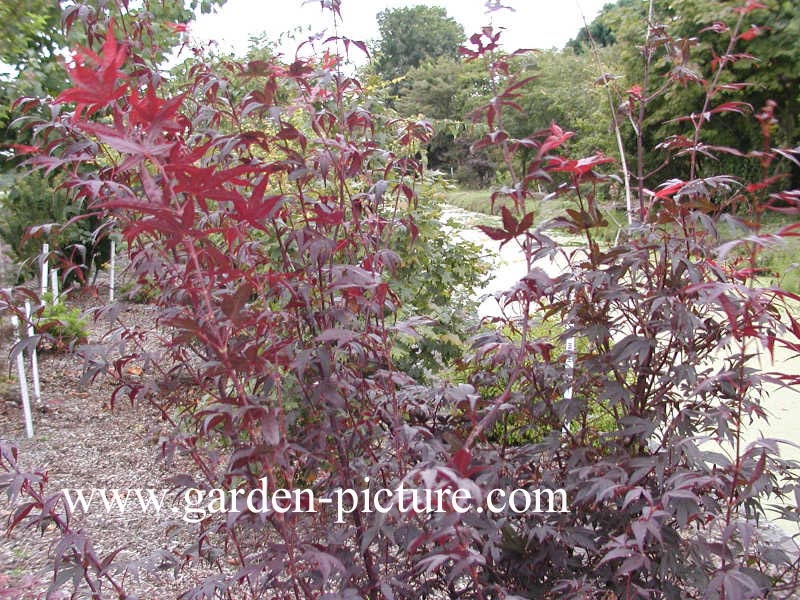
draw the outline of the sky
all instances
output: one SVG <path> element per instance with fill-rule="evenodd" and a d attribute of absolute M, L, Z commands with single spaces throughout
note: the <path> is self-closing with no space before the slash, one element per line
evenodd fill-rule
<path fill-rule="evenodd" d="M 583 27 L 582 13 L 589 22 L 609 0 L 506 0 L 502 3 L 515 9 L 486 13 L 486 0 L 342 0 L 342 24 L 338 32 L 355 40 L 370 42 L 378 37 L 375 15 L 383 9 L 421 4 L 443 6 L 448 14 L 464 26 L 467 37 L 492 21 L 493 26 L 507 28 L 502 37 L 506 49 L 529 48 L 560 48 Z M 241 55 L 247 50 L 249 37 L 264 32 L 270 40 L 276 40 L 281 33 L 300 27 L 310 27 L 311 34 L 325 30 L 332 36 L 333 25 L 328 11 L 321 10 L 319 1 L 287 0 L 229 0 L 216 14 L 204 15 L 192 25 L 190 36 L 198 42 L 216 41 L 223 50 L 232 50 Z M 296 43 L 287 43 L 279 49 L 286 54 L 293 54 Z"/>

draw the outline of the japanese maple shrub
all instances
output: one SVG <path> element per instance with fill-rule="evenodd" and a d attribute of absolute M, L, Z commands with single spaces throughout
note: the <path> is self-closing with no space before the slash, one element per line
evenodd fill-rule
<path fill-rule="evenodd" d="M 509 183 L 494 194 L 509 196 L 515 209 L 502 208 L 502 227 L 483 227 L 491 238 L 520 247 L 528 273 L 500 298 L 505 314 L 474 337 L 467 384 L 423 386 L 392 363 L 396 340 L 426 321 L 399 317 L 402 306 L 392 283 L 404 260 L 393 234 L 418 235 L 413 213 L 421 170 L 416 151 L 433 133 L 429 124 L 370 110 L 370 97 L 343 68 L 341 51 L 356 51 L 362 44 L 333 36 L 307 58 L 192 63 L 185 85 L 173 92 L 147 60 L 147 24 L 107 20 L 87 21 L 89 46 L 79 49 L 68 69 L 74 86 L 55 100 L 53 121 L 38 126 L 43 155 L 32 163 L 63 172 L 76 199 L 115 223 L 128 246 L 133 274 L 158 286 L 159 324 L 169 332 L 160 354 L 136 345 L 142 336 L 119 327 L 108 339 L 127 343 L 125 352 L 90 356 L 89 375 L 113 371 L 121 382 L 115 396 L 156 404 L 166 423 L 163 449 L 190 457 L 195 470 L 174 480 L 179 489 L 312 489 L 316 497 L 341 497 L 343 489 L 467 490 L 473 509 L 429 513 L 400 509 L 396 495 L 389 511 L 265 511 L 239 497 L 234 510 L 200 516 L 194 553 L 218 568 L 214 575 L 196 581 L 183 598 L 421 598 L 777 597 L 796 589 L 796 557 L 765 544 L 753 522 L 768 495 L 793 492 L 797 473 L 768 440 L 744 444 L 744 426 L 765 413 L 761 401 L 767 376 L 747 362 L 761 347 L 799 349 L 791 294 L 761 285 L 753 266 L 762 246 L 797 231 L 795 224 L 767 237 L 739 208 L 797 210 L 797 191 L 780 191 L 768 170 L 781 157 L 796 160 L 795 153 L 766 146 L 752 155 L 764 165 L 764 180 L 746 184 L 734 177 L 703 177 L 703 156 L 717 151 L 701 143 L 705 116 L 742 108 L 718 98 L 732 89 L 720 79 L 759 4 L 748 2 L 719 33 L 728 43 L 704 85 L 705 107 L 676 125 L 689 127 L 665 148 L 687 161 L 685 179 L 661 183 L 623 168 L 631 190 L 632 224 L 613 247 L 601 247 L 592 232 L 605 222 L 595 200 L 595 187 L 613 167 L 609 156 L 567 157 L 568 133 L 555 126 L 512 140 L 502 125 L 520 87 L 492 28 L 474 36 L 463 51 L 468 59 L 486 59 L 496 89 L 491 102 L 477 112 L 489 131 L 475 146 L 499 157 L 508 172 Z M 35 477 L 18 472 L 14 450 L 2 448 L 12 490 L 29 496 L 11 523 L 54 521 L 63 534 L 55 570 L 69 573 L 95 598 L 125 594 L 113 569 L 115 556 L 98 557 L 62 516 L 58 496 L 46 498 Z M 489 493 L 520 488 L 558 490 L 567 502 L 551 509 L 509 507 L 497 514 L 483 510 Z M 536 184 L 575 203 L 562 217 L 535 228 L 530 197 Z M 658 71 L 658 49 L 674 43 L 652 22 L 643 47 L 646 79 Z M 716 231 L 724 219 L 745 227 L 743 238 L 721 245 Z M 536 436 L 499 435 L 495 425 L 509 413 L 518 428 L 536 428 Z M 646 110 L 652 83 L 644 82 L 625 97 L 634 108 Z M 565 248 L 553 240 L 553 228 L 583 236 L 584 248 Z M 149 371 L 136 383 L 125 379 L 126 364 L 146 357 Z M 579 355 L 552 351 L 569 337 L 578 338 Z M 563 271 L 551 276 L 537 262 L 559 256 Z M 339 2 L 322 2 L 337 19 Z M 530 158 L 520 173 L 517 152 Z M 769 109 L 759 114 L 769 134 Z M 595 426 L 599 409 L 607 425 Z"/>

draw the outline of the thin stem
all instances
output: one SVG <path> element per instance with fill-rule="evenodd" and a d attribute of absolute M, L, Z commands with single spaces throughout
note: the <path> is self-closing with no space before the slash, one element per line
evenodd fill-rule
<path fill-rule="evenodd" d="M 719 62 L 711 84 L 707 86 L 703 107 L 699 115 L 694 119 L 694 130 L 693 141 L 690 156 L 690 180 L 695 180 L 697 169 L 697 146 L 699 142 L 700 135 L 712 98 L 716 95 L 718 83 L 722 73 L 725 69 L 730 61 L 730 57 L 732 53 L 738 37 L 745 14 L 741 12 L 734 27 L 726 50 Z"/>
<path fill-rule="evenodd" d="M 639 110 L 637 120 L 637 191 L 640 215 L 643 219 L 644 213 L 644 184 L 645 180 L 644 167 L 644 125 L 647 104 L 645 100 L 650 81 L 650 75 L 652 56 L 651 40 L 652 38 L 654 15 L 654 7 L 653 0 L 650 0 L 648 8 L 647 30 L 644 47 L 644 62 L 642 86 L 642 98 L 639 104 Z"/>
<path fill-rule="evenodd" d="M 620 124 L 618 118 L 617 111 L 614 105 L 614 99 L 609 86 L 609 82 L 605 80 L 604 85 L 609 105 L 609 110 L 612 120 L 612 126 L 615 134 L 622 172 L 625 191 L 626 209 L 627 221 L 629 226 L 633 224 L 634 220 L 633 216 L 632 197 L 630 182 L 630 171 L 627 162 L 627 158 L 621 133 Z M 604 77 L 605 70 L 600 57 L 598 48 L 590 30 L 589 25 L 584 14 L 581 9 L 581 15 L 597 67 L 601 77 Z M 643 220 L 643 212 L 640 212 L 639 218 Z"/>

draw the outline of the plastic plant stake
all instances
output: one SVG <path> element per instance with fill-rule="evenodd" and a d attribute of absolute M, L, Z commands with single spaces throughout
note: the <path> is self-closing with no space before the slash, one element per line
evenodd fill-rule
<path fill-rule="evenodd" d="M 50 270 L 50 289 L 52 296 L 53 300 L 53 304 L 58 303 L 59 297 L 58 273 L 57 269 L 54 268 Z"/>
<path fill-rule="evenodd" d="M 58 269 L 54 269 L 50 270 L 50 285 L 52 296 L 52 301 L 53 305 L 58 304 L 59 300 Z"/>
<path fill-rule="evenodd" d="M 566 339 L 565 348 L 565 352 L 566 358 L 565 362 L 566 376 L 568 380 L 568 387 L 565 389 L 563 397 L 565 401 L 571 400 L 573 396 L 573 380 L 575 356 L 575 337 L 570 337 Z M 568 422 L 564 422 L 563 427 L 563 431 L 567 434 L 569 434 L 569 426 Z"/>
<path fill-rule="evenodd" d="M 42 253 L 40 257 L 40 281 L 41 297 L 47 292 L 48 280 L 49 243 L 44 243 L 42 246 Z"/>
<path fill-rule="evenodd" d="M 114 301 L 115 289 L 115 260 L 116 254 L 115 241 L 112 239 L 110 243 L 110 262 L 109 285 L 109 301 L 112 302 Z"/>
<path fill-rule="evenodd" d="M 570 400 L 573 396 L 573 387 L 572 382 L 575 357 L 575 337 L 570 337 L 566 339 L 565 350 L 566 358 L 565 362 L 566 372 L 569 382 L 569 386 L 564 393 L 564 400 Z"/>
<path fill-rule="evenodd" d="M 25 421 L 26 434 L 28 438 L 33 438 L 33 428 L 27 383 L 22 353 L 17 353 L 17 365 L 18 377 L 23 408 L 23 413 Z M 14 314 L 11 319 L 14 335 L 14 343 L 19 342 L 19 320 Z"/>
<path fill-rule="evenodd" d="M 31 373 L 33 385 L 33 393 L 34 399 L 37 405 L 41 405 L 41 392 L 39 375 L 37 349 L 35 345 L 30 348 Z M 29 301 L 25 301 L 26 329 L 28 338 L 35 335 L 33 324 L 31 322 L 31 309 Z"/>

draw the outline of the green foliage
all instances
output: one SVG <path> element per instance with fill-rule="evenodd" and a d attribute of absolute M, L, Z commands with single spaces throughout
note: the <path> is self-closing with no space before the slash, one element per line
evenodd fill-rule
<path fill-rule="evenodd" d="M 397 86 L 397 95 L 394 106 L 400 114 L 412 118 L 423 116 L 434 123 L 437 132 L 426 148 L 429 167 L 450 175 L 462 186 L 477 188 L 484 187 L 493 182 L 496 169 L 494 162 L 485 151 L 474 151 L 470 148 L 476 139 L 474 130 L 466 124 L 468 114 L 484 99 L 491 95 L 491 87 L 483 61 L 468 62 L 445 57 L 429 60 L 407 72 L 403 79 Z"/>
<path fill-rule="evenodd" d="M 593 45 L 599 47 L 605 47 L 610 46 L 616 43 L 616 37 L 613 30 L 605 23 L 600 19 L 595 19 L 585 28 L 581 29 L 575 38 L 566 43 L 565 48 L 572 50 L 575 54 L 581 54 L 592 48 Z"/>
<path fill-rule="evenodd" d="M 109 3 L 103 0 L 68 1 L 64 0 L 24 0 L 20 2 L 0 2 L 0 60 L 20 71 L 33 65 L 36 70 L 44 64 L 56 62 L 60 51 L 81 41 L 81 37 L 72 31 L 64 29 L 62 18 L 73 14 L 76 21 L 88 24 L 97 22 L 98 16 L 110 12 Z M 142 13 L 158 19 L 150 31 L 153 48 L 162 53 L 162 58 L 178 40 L 178 34 L 165 23 L 188 23 L 198 9 L 207 14 L 213 7 L 223 5 L 226 0 L 191 0 L 187 2 L 166 2 L 159 0 L 143 0 L 142 2 L 130 3 L 127 14 L 114 14 L 124 29 L 133 25 Z M 62 80 L 64 75 L 61 69 Z"/>
<path fill-rule="evenodd" d="M 474 292 L 482 283 L 487 269 L 480 256 L 480 249 L 474 244 L 456 239 L 448 229 L 442 226 L 442 216 L 436 194 L 429 188 L 423 192 L 413 215 L 416 232 L 401 229 L 394 233 L 390 246 L 401 258 L 401 264 L 390 282 L 403 307 L 397 318 L 404 318 L 417 315 L 431 319 L 431 324 L 417 328 L 420 338 L 400 337 L 391 352 L 396 367 L 422 380 L 426 380 L 431 372 L 441 371 L 461 358 L 465 348 L 465 340 L 469 330 L 473 325 L 477 305 Z"/>
<path fill-rule="evenodd" d="M 598 67 L 592 55 L 569 52 L 541 51 L 527 56 L 520 60 L 519 67 L 524 74 L 536 78 L 521 89 L 518 102 L 523 112 L 510 111 L 506 114 L 504 124 L 513 137 L 523 137 L 526 131 L 545 129 L 555 122 L 565 129 L 576 133 L 570 143 L 570 151 L 576 155 L 590 155 L 597 151 L 613 156 L 618 154 L 613 137 L 607 97 L 602 86 L 597 85 Z M 602 60 L 607 66 L 613 63 L 614 57 L 610 52 L 602 52 Z"/>
<path fill-rule="evenodd" d="M 458 184 L 469 189 L 485 188 L 495 182 L 498 167 L 497 158 L 493 156 L 485 149 L 475 149 L 473 145 L 476 140 L 466 135 L 462 135 L 453 139 L 451 143 L 441 155 L 440 161 L 449 165 L 453 172 L 453 177 Z"/>
<path fill-rule="evenodd" d="M 499 199 L 495 204 L 495 210 L 491 211 L 491 190 L 485 189 L 465 189 L 455 188 L 446 192 L 445 201 L 449 204 L 468 211 L 488 215 L 497 214 L 501 206 L 512 207 L 514 203 L 509 199 L 504 197 Z"/>
<path fill-rule="evenodd" d="M 754 14 L 746 18 L 742 29 L 751 35 L 737 49 L 757 58 L 738 60 L 731 65 L 730 74 L 722 82 L 745 81 L 752 84 L 735 99 L 747 101 L 756 112 L 770 100 L 777 102 L 776 115 L 778 121 L 773 138 L 775 144 L 790 146 L 800 143 L 798 124 L 800 115 L 800 14 L 797 3 L 780 0 L 763 0 L 769 12 L 769 22 L 764 24 L 762 14 Z M 721 18 L 729 19 L 734 7 L 725 2 L 710 0 L 678 0 L 670 4 L 664 18 L 675 22 L 672 26 L 675 35 L 687 40 L 697 35 L 698 43 L 691 56 L 692 64 L 707 64 L 725 52 L 724 38 L 712 31 L 697 32 L 711 26 Z M 733 146 L 744 151 L 761 149 L 760 132 L 754 121 L 750 120 L 751 126 L 745 129 L 741 125 L 743 119 L 719 119 L 708 124 L 712 131 L 711 143 Z M 729 164 L 723 164 L 717 170 L 723 170 Z M 732 91 L 728 97 L 735 97 Z"/>
<path fill-rule="evenodd" d="M 405 74 L 411 69 L 419 66 L 427 59 L 446 57 L 453 59 L 458 58 L 458 48 L 465 38 L 463 27 L 445 12 L 443 7 L 418 5 L 417 6 L 383 10 L 377 15 L 378 27 L 380 35 L 374 66 L 377 73 L 387 80 L 392 80 Z"/>
<path fill-rule="evenodd" d="M 68 306 L 63 301 L 53 302 L 52 294 L 46 293 L 43 299 L 45 304 L 36 322 L 36 332 L 44 335 L 51 344 L 52 349 L 58 351 L 72 348 L 78 344 L 85 343 L 89 336 L 88 324 L 80 309 Z"/>
<path fill-rule="evenodd" d="M 541 398 L 529 397 L 526 402 L 521 402 L 514 411 L 504 413 L 493 426 L 489 433 L 489 439 L 497 443 L 510 446 L 519 446 L 542 443 L 548 435 L 552 434 L 552 424 L 541 419 Z M 566 419 L 566 428 L 572 436 L 580 437 L 589 444 L 599 449 L 602 445 L 601 437 L 605 434 L 616 431 L 617 425 L 608 401 L 601 401 L 595 397 L 588 399 L 585 412 Z M 563 363 L 566 359 L 565 350 L 564 326 L 551 320 L 532 321 L 528 334 L 531 339 L 543 342 L 550 346 L 550 357 L 554 361 Z M 502 393 L 508 382 L 498 378 L 494 383 L 481 389 L 482 398 L 488 403 Z M 520 333 L 508 327 L 504 327 L 500 330 L 506 339 L 519 343 L 521 339 Z M 585 338 L 578 338 L 575 344 L 576 355 L 589 351 L 589 343 Z M 482 332 L 491 334 L 493 329 L 485 326 Z M 515 387 L 515 392 L 523 392 Z"/>
<path fill-rule="evenodd" d="M 552 431 L 548 425 L 542 423 L 533 415 L 524 411 L 515 411 L 503 415 L 495 424 L 489 435 L 489 439 L 508 446 L 522 446 L 526 444 L 535 444 L 543 442 Z M 581 436 L 593 447 L 602 448 L 602 435 L 617 431 L 617 424 L 613 414 L 610 410 L 607 402 L 589 401 L 586 409 L 580 420 L 573 420 L 566 426 L 571 435 Z"/>
<path fill-rule="evenodd" d="M 498 196 L 495 201 L 493 209 L 491 203 L 491 190 L 486 189 L 478 190 L 454 188 L 448 191 L 443 200 L 449 204 L 468 211 L 486 215 L 485 219 L 476 221 L 476 224 L 485 224 L 496 226 L 501 224 L 499 215 L 503 205 L 510 210 L 514 207 L 512 200 L 505 196 Z M 620 230 L 626 222 L 626 215 L 624 210 L 617 207 L 611 199 L 607 199 L 598 203 L 598 208 L 608 225 L 595 227 L 595 236 L 597 241 L 603 244 L 609 244 L 615 241 Z M 568 201 L 560 197 L 547 197 L 543 194 L 532 194 L 529 203 L 529 208 L 534 212 L 534 226 L 541 226 L 547 221 L 562 215 L 571 206 Z M 581 240 L 570 236 L 570 241 L 564 239 L 560 242 L 565 245 L 582 244 Z"/>
<path fill-rule="evenodd" d="M 38 259 L 44 242 L 48 243 L 52 252 L 61 259 L 83 269 L 83 275 L 88 275 L 92 268 L 107 260 L 109 253 L 109 240 L 105 238 L 97 241 L 96 230 L 100 224 L 98 218 L 89 216 L 80 219 L 65 227 L 61 225 L 81 212 L 82 206 L 71 203 L 67 195 L 58 185 L 58 180 L 52 180 L 37 171 L 23 176 L 13 178 L 6 195 L 0 202 L 0 237 L 11 249 L 11 258 L 17 262 L 17 280 L 25 280 L 38 275 Z M 81 280 L 76 270 L 67 277 L 68 281 Z"/>
<path fill-rule="evenodd" d="M 767 250 L 761 258 L 761 267 L 765 270 L 767 279 L 782 289 L 800 295 L 800 259 L 800 244 L 795 240 Z"/>
<path fill-rule="evenodd" d="M 44 242 L 50 243 L 53 249 L 57 249 L 70 235 L 59 235 L 59 228 L 54 224 L 62 222 L 66 218 L 69 201 L 66 194 L 60 190 L 56 190 L 50 181 L 39 173 L 32 173 L 25 176 L 9 177 L 10 184 L 5 195 L 0 201 L 0 237 L 10 248 L 12 257 L 18 264 L 18 278 L 23 280 L 37 274 L 37 260 Z M 54 227 L 43 227 L 39 229 L 41 235 L 27 236 L 30 226 L 52 224 Z M 73 225 L 72 231 L 78 229 Z"/>
<path fill-rule="evenodd" d="M 650 80 L 670 80 L 664 93 L 650 98 L 643 136 L 645 148 L 651 149 L 667 136 L 685 134 L 691 130 L 690 122 L 676 123 L 670 119 L 676 114 L 689 114 L 702 110 L 705 86 L 713 77 L 713 69 L 701 69 L 699 65 L 711 65 L 726 53 L 727 37 L 714 30 L 724 21 L 730 21 L 736 5 L 720 0 L 676 0 L 670 3 L 654 2 L 654 32 L 657 42 L 654 46 Z M 741 54 L 720 77 L 719 85 L 735 82 L 748 82 L 747 88 L 720 93 L 719 103 L 732 98 L 749 104 L 756 112 L 771 99 L 777 102 L 774 144 L 796 146 L 800 140 L 798 121 L 800 110 L 800 18 L 796 3 L 779 0 L 764 0 L 770 15 L 768 27 L 764 27 L 759 14 L 747 15 L 742 26 L 749 36 L 735 50 Z M 601 55 L 616 57 L 610 65 L 611 72 L 623 77 L 616 82 L 617 93 L 643 83 L 641 47 L 645 41 L 648 3 L 621 0 L 615 4 L 606 6 L 589 28 L 593 32 L 606 32 L 596 41 L 600 46 L 608 45 Z M 731 147 L 743 152 L 761 150 L 761 133 L 756 121 L 731 114 L 719 114 L 704 126 L 703 141 L 709 145 Z M 745 178 L 756 175 L 758 163 L 724 155 L 703 163 L 703 175 L 730 173 Z M 644 157 L 643 172 L 658 168 L 664 160 L 663 153 L 647 152 Z M 584 54 L 591 54 L 586 34 L 582 33 L 569 45 Z M 659 177 L 672 177 L 681 167 L 674 164 L 659 172 Z M 632 144 L 636 133 L 627 129 L 627 141 Z M 796 168 L 793 173 L 796 186 L 800 173 Z M 668 24 L 669 37 L 662 35 L 666 30 L 662 24 Z M 652 94 L 656 89 L 647 89 L 644 94 Z M 628 119 L 622 114 L 623 126 Z M 748 58 L 745 53 L 759 58 Z"/>
<path fill-rule="evenodd" d="M 791 216 L 783 215 L 767 214 L 762 216 L 762 225 L 765 232 L 770 232 L 776 236 L 765 246 L 757 261 L 758 273 L 761 280 L 766 285 L 774 285 L 792 293 L 800 294 L 800 253 L 800 239 L 792 237 L 781 237 L 779 233 L 781 229 L 791 225 L 794 221 Z M 738 232 L 729 227 L 721 231 L 722 238 L 728 241 L 735 239 Z M 736 253 L 736 257 L 741 257 L 745 254 L 741 252 Z"/>
<path fill-rule="evenodd" d="M 60 11 L 57 3 L 50 0 L 26 0 L 22 2 L 4 2 L 0 4 L 0 60 L 11 66 L 18 68 L 23 67 L 31 61 L 52 60 L 59 49 L 60 35 Z"/>
<path fill-rule="evenodd" d="M 158 288 L 150 282 L 137 283 L 128 281 L 120 286 L 119 293 L 120 297 L 137 304 L 151 304 L 157 299 L 158 293 Z"/>
<path fill-rule="evenodd" d="M 428 165 L 432 169 L 439 170 L 451 176 L 462 186 L 472 188 L 483 188 L 493 182 L 496 170 L 495 161 L 484 151 L 474 151 L 471 147 L 475 140 L 475 134 L 467 124 L 467 115 L 484 99 L 491 95 L 491 86 L 485 71 L 485 64 L 480 61 L 468 62 L 447 57 L 441 57 L 435 60 L 428 60 L 419 66 L 409 70 L 397 87 L 397 96 L 393 105 L 400 114 L 412 118 L 423 116 L 434 123 L 437 132 L 427 146 Z"/>
<path fill-rule="evenodd" d="M 20 97 L 54 97 L 68 86 L 69 82 L 59 61 L 64 48 L 72 49 L 82 42 L 83 30 L 91 31 L 95 44 L 101 44 L 104 33 L 94 28 L 111 9 L 105 0 L 86 0 L 79 2 L 60 0 L 26 0 L 22 2 L 0 2 L 0 60 L 12 67 L 12 72 L 0 77 L 3 84 L 0 90 L 0 128 L 5 130 L 3 141 L 20 142 L 29 135 L 17 129 L 9 129 L 12 120 L 17 117 L 9 109 L 13 101 Z M 135 27 L 142 14 L 159 19 L 148 32 L 153 65 L 162 62 L 179 39 L 179 34 L 166 23 L 184 24 L 189 22 L 198 8 L 209 13 L 213 6 L 224 4 L 225 0 L 192 0 L 188 2 L 164 2 L 157 0 L 144 0 L 138 3 L 131 3 L 127 12 L 115 14 L 118 30 L 125 32 Z M 64 29 L 63 22 L 69 23 L 70 27 Z"/>
<path fill-rule="evenodd" d="M 411 117 L 423 115 L 443 129 L 428 145 L 429 166 L 448 172 L 464 187 L 481 188 L 493 183 L 497 169 L 502 165 L 501 157 L 470 148 L 480 133 L 465 125 L 468 115 L 494 95 L 487 73 L 485 60 L 469 61 L 442 58 L 425 62 L 409 70 L 399 85 L 395 107 L 401 114 Z M 571 150 L 578 154 L 589 155 L 599 150 L 607 154 L 617 154 L 609 113 L 609 104 L 604 88 L 595 83 L 598 77 L 598 68 L 593 54 L 548 51 L 522 56 L 509 61 L 511 68 L 521 75 L 534 78 L 515 92 L 520 96 L 516 100 L 520 110 L 506 112 L 502 126 L 512 137 L 521 138 L 529 131 L 547 128 L 553 121 L 576 134 Z M 603 53 L 604 62 L 613 63 L 613 54 Z M 529 152 L 520 152 L 520 160 L 527 160 Z"/>
<path fill-rule="evenodd" d="M 102 43 L 104 32 L 96 30 L 99 15 L 109 11 L 108 3 L 100 0 L 79 3 L 49 0 L 26 0 L 22 2 L 0 2 L 0 60 L 12 69 L 0 77 L 0 146 L 3 150 L 0 165 L 5 195 L 0 196 L 0 237 L 11 247 L 12 256 L 19 264 L 18 278 L 25 279 L 36 273 L 34 262 L 41 249 L 42 242 L 48 241 L 52 249 L 81 265 L 91 261 L 95 242 L 93 233 L 99 222 L 90 218 L 61 231 L 55 226 L 78 214 L 75 207 L 67 209 L 69 203 L 63 192 L 58 189 L 59 177 L 48 178 L 37 173 L 21 176 L 16 172 L 20 159 L 5 148 L 35 144 L 28 124 L 39 118 L 48 116 L 50 111 L 41 111 L 36 102 L 25 103 L 25 108 L 12 108 L 18 98 L 42 99 L 55 97 L 70 84 L 59 58 L 65 48 L 74 48 L 81 39 L 80 34 L 85 27 L 95 32 L 95 44 Z M 212 6 L 222 4 L 226 0 L 192 1 L 188 3 L 146 0 L 131 6 L 127 13 L 115 14 L 118 30 L 125 31 L 136 23 L 139 15 L 145 12 L 157 18 L 158 22 L 150 32 L 153 64 L 161 62 L 180 37 L 166 22 L 187 23 L 198 8 L 208 13 Z M 35 238 L 25 240 L 27 228 L 47 224 L 54 225 L 46 230 L 42 229 Z M 61 19 L 72 20 L 72 29 L 64 29 Z M 99 250 L 106 255 L 108 245 L 105 241 Z"/>
<path fill-rule="evenodd" d="M 421 114 L 430 119 L 463 121 L 467 113 L 475 108 L 479 100 L 491 94 L 491 88 L 485 70 L 485 66 L 480 61 L 466 62 L 446 55 L 426 62 L 407 71 L 399 88 L 395 107 L 400 114 L 411 117 Z"/>

